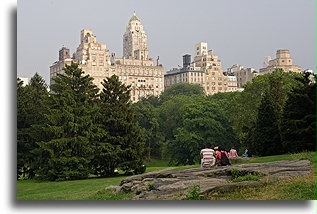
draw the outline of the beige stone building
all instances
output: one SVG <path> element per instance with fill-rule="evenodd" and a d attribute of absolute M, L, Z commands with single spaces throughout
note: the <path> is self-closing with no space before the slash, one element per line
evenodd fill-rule
<path fill-rule="evenodd" d="M 293 61 L 290 55 L 290 54 L 289 50 L 285 50 L 277 50 L 276 57 L 277 58 L 268 61 L 268 66 L 259 70 L 259 74 L 263 74 L 273 72 L 276 68 L 280 68 L 284 70 L 286 72 L 290 71 L 295 72 L 301 72 L 302 68 L 301 67 L 297 65 L 293 65 Z"/>
<path fill-rule="evenodd" d="M 233 66 L 227 69 L 227 73 L 228 75 L 232 75 L 236 76 L 237 86 L 240 89 L 242 89 L 244 85 L 248 82 L 252 82 L 252 79 L 259 74 L 254 70 L 256 69 L 250 68 L 244 68 L 242 65 L 238 64 L 234 64 Z"/>
<path fill-rule="evenodd" d="M 102 86 L 101 82 L 106 78 L 116 74 L 122 82 L 127 85 L 131 85 L 131 100 L 134 102 L 138 101 L 140 98 L 149 95 L 159 95 L 164 89 L 164 70 L 158 58 L 155 66 L 153 60 L 148 57 L 147 38 L 141 23 L 134 13 L 127 26 L 126 31 L 123 36 L 123 58 L 116 58 L 114 54 L 110 55 L 105 45 L 97 42 L 96 37 L 91 30 L 83 29 L 80 34 L 80 43 L 72 58 L 70 56 L 70 50 L 64 47 L 59 52 L 59 60 L 50 67 L 51 84 L 54 83 L 53 77 L 54 77 L 59 73 L 63 73 L 63 67 L 67 64 L 71 64 L 71 62 L 79 63 L 79 65 L 86 74 L 88 74 L 94 78 L 94 82 L 101 90 Z"/>
<path fill-rule="evenodd" d="M 184 57 L 190 55 L 183 55 L 183 69 L 176 69 L 169 71 L 165 74 L 165 81 L 166 87 L 179 82 L 184 82 L 201 85 L 204 89 L 207 95 L 211 95 L 220 92 L 237 91 L 236 81 L 234 77 L 228 78 L 228 75 L 224 74 L 222 69 L 221 62 L 212 50 L 208 50 L 208 46 L 206 42 L 202 42 L 195 45 L 195 54 L 194 61 L 187 66 L 188 58 Z"/>
<path fill-rule="evenodd" d="M 205 71 L 196 70 L 192 70 L 184 68 L 180 68 L 182 69 L 173 69 L 167 72 L 164 76 L 164 82 L 165 88 L 174 84 L 179 83 L 183 83 L 198 84 L 204 87 L 205 79 Z"/>

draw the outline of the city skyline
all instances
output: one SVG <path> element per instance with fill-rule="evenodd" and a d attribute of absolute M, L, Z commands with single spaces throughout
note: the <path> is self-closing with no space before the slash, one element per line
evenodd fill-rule
<path fill-rule="evenodd" d="M 90 7 L 82 7 L 83 2 L 79 1 L 75 6 L 68 1 L 61 6 L 61 1 L 41 2 L 37 0 L 33 0 L 26 2 L 18 2 L 18 76 L 31 78 L 36 71 L 49 83 L 49 65 L 58 59 L 58 51 L 63 45 L 68 48 L 74 53 L 79 41 L 78 32 L 84 29 L 91 29 L 97 36 L 98 41 L 106 46 L 110 53 L 115 53 L 117 57 L 122 57 L 122 37 L 127 23 L 134 11 L 143 24 L 148 36 L 149 57 L 155 59 L 159 56 L 165 72 L 182 64 L 182 56 L 186 54 L 194 55 L 194 44 L 203 41 L 208 43 L 210 48 L 221 58 L 224 71 L 235 63 L 258 70 L 262 67 L 265 55 L 274 58 L 277 49 L 289 49 L 295 64 L 299 65 L 306 69 L 311 69 L 315 71 L 315 57 L 314 6 L 315 2 L 309 1 L 301 2 L 300 6 L 297 1 L 280 1 L 273 6 L 273 1 L 254 3 L 248 0 L 240 1 L 238 5 L 233 0 L 225 3 L 200 1 L 201 5 L 207 5 L 200 8 L 199 18 L 188 12 L 195 11 L 197 6 L 185 1 L 168 4 L 168 1 L 160 1 L 154 10 L 148 2 L 142 1 L 112 3 L 105 7 L 104 13 L 99 13 L 107 3 L 96 1 Z M 221 11 L 216 10 L 208 13 L 208 8 L 217 8 Z M 172 11 L 180 11 L 180 13 L 171 14 Z M 86 11 L 85 16 L 80 13 Z M 293 16 L 295 10 L 298 14 Z M 74 15 L 71 11 L 77 11 Z M 161 8 L 165 9 L 163 14 Z M 109 10 L 110 5 L 113 10 Z"/>

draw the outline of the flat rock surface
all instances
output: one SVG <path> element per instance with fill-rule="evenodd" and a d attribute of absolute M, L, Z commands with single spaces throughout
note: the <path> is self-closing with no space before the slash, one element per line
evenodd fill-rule
<path fill-rule="evenodd" d="M 121 181 L 120 191 L 135 193 L 134 200 L 179 200 L 184 199 L 190 188 L 194 185 L 199 185 L 202 194 L 212 194 L 218 191 L 227 191 L 230 189 L 242 186 L 259 186 L 263 185 L 263 182 L 253 181 L 248 181 L 233 183 L 229 182 L 232 178 L 230 169 L 235 168 L 244 173 L 249 173 L 261 175 L 261 180 L 270 180 L 270 182 L 295 176 L 303 176 L 307 175 L 311 172 L 310 163 L 308 160 L 300 160 L 298 161 L 281 161 L 265 163 L 259 163 L 235 165 L 209 168 L 198 168 L 176 171 L 158 171 L 129 177 Z"/>

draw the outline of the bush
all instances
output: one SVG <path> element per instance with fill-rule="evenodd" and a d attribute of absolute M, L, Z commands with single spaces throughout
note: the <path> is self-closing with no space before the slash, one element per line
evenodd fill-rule
<path fill-rule="evenodd" d="M 199 185 L 195 184 L 190 188 L 190 190 L 186 195 L 186 200 L 201 200 L 204 198 L 200 196 L 201 189 L 200 189 Z"/>
<path fill-rule="evenodd" d="M 155 189 L 154 186 L 154 184 L 152 183 L 148 183 L 147 186 L 147 191 L 150 191 Z"/>

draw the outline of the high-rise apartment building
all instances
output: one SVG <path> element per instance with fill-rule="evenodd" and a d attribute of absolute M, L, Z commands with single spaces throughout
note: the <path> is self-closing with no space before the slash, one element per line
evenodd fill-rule
<path fill-rule="evenodd" d="M 176 83 L 183 82 L 201 85 L 204 89 L 206 94 L 210 95 L 214 94 L 218 92 L 222 92 L 237 91 L 236 77 L 228 77 L 228 75 L 223 73 L 221 65 L 221 62 L 212 50 L 207 50 L 207 43 L 202 42 L 195 45 L 195 54 L 194 61 L 188 66 L 187 61 L 189 57 L 186 55 L 183 56 L 183 69 L 174 69 L 166 73 L 164 77 L 165 79 L 165 87 L 169 86 Z M 185 65 L 187 66 L 185 69 Z"/>
<path fill-rule="evenodd" d="M 129 22 L 125 32 L 123 36 L 123 57 L 131 57 L 134 59 L 143 60 L 147 60 L 148 58 L 147 40 L 147 36 L 139 19 L 137 18 L 135 13 L 133 13 L 133 15 Z"/>
<path fill-rule="evenodd" d="M 96 37 L 91 30 L 83 29 L 80 34 L 80 43 L 73 57 L 70 57 L 70 50 L 64 47 L 59 52 L 59 61 L 53 63 L 53 64 L 50 68 L 51 84 L 54 83 L 53 78 L 59 73 L 63 73 L 63 69 L 65 65 L 74 62 L 78 63 L 82 70 L 94 78 L 93 82 L 100 88 L 102 88 L 101 82 L 107 77 L 114 75 L 119 76 L 120 81 L 127 85 L 131 85 L 131 100 L 135 102 L 139 100 L 142 97 L 150 95 L 159 95 L 164 89 L 164 71 L 158 56 L 155 66 L 152 58 L 148 58 L 147 37 L 141 23 L 134 13 L 129 22 L 123 37 L 123 58 L 116 58 L 114 54 L 109 55 L 109 51 L 104 44 L 98 43 Z"/>
<path fill-rule="evenodd" d="M 201 43 L 197 43 L 195 46 L 195 52 L 196 52 L 195 56 L 202 56 L 207 54 L 208 48 L 208 44 L 205 42 L 199 42 Z"/>
<path fill-rule="evenodd" d="M 282 69 L 286 72 L 292 71 L 293 72 L 301 72 L 302 68 L 301 67 L 297 65 L 293 65 L 293 61 L 290 55 L 290 51 L 285 49 L 283 50 L 277 50 L 276 57 L 277 58 L 268 61 L 268 66 L 259 70 L 259 74 L 271 73 L 272 72 L 277 68 L 281 68 Z"/>
<path fill-rule="evenodd" d="M 227 69 L 227 74 L 230 75 L 234 75 L 236 78 L 237 83 L 237 87 L 241 90 L 246 83 L 248 82 L 252 82 L 252 79 L 259 74 L 254 70 L 256 69 L 250 68 L 245 68 L 241 65 L 237 64 L 234 64 L 234 65 Z"/>

